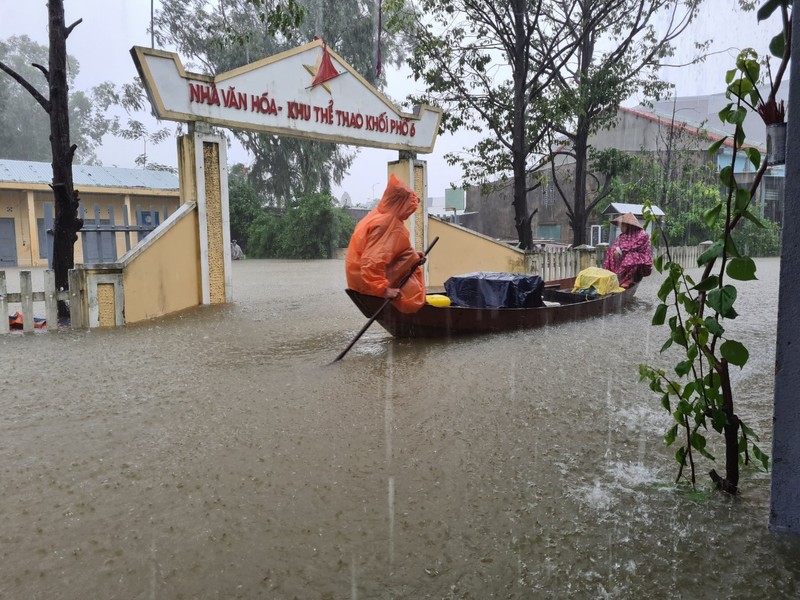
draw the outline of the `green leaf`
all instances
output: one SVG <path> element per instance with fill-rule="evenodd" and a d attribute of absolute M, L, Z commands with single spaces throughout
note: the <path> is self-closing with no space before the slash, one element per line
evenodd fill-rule
<path fill-rule="evenodd" d="M 682 377 L 686 375 L 691 372 L 692 366 L 692 361 L 686 360 L 678 363 L 675 368 L 675 371 L 678 376 Z"/>
<path fill-rule="evenodd" d="M 719 177 L 722 182 L 726 188 L 736 188 L 737 186 L 736 182 L 733 176 L 733 171 L 731 166 L 727 165 L 720 170 Z"/>
<path fill-rule="evenodd" d="M 667 446 L 672 445 L 677 437 L 678 427 L 677 423 L 668 430 L 664 437 Z"/>
<path fill-rule="evenodd" d="M 719 219 L 719 216 L 722 211 L 722 204 L 723 203 L 719 202 L 713 206 L 703 213 L 703 220 L 708 228 L 712 228 L 716 223 Z"/>
<path fill-rule="evenodd" d="M 664 324 L 667 312 L 668 306 L 665 304 L 659 304 L 656 309 L 651 324 L 654 326 L 659 326 Z"/>
<path fill-rule="evenodd" d="M 660 255 L 655 258 L 653 262 L 655 270 L 656 269 L 660 274 L 663 270 L 663 267 L 664 255 Z"/>
<path fill-rule="evenodd" d="M 675 327 L 672 331 L 672 338 L 674 342 L 685 348 L 686 348 L 688 344 L 687 340 L 686 333 L 683 328 L 679 327 Z"/>
<path fill-rule="evenodd" d="M 671 409 L 669 398 L 669 394 L 663 394 L 661 399 L 661 403 L 664 408 L 669 412 L 672 412 Z"/>
<path fill-rule="evenodd" d="M 743 107 L 739 107 L 730 113 L 727 120 L 729 123 L 737 125 L 742 125 L 747 115 L 747 110 Z"/>
<path fill-rule="evenodd" d="M 744 98 L 750 95 L 754 88 L 753 84 L 748 80 L 744 78 L 740 78 L 735 80 L 728 86 L 727 91 L 739 98 Z M 755 81 L 757 81 L 756 77 Z"/>
<path fill-rule="evenodd" d="M 749 360 L 749 353 L 746 347 L 739 342 L 732 340 L 727 340 L 720 346 L 720 353 L 728 362 L 741 368 Z"/>
<path fill-rule="evenodd" d="M 772 38 L 769 45 L 769 50 L 772 55 L 778 58 L 782 58 L 784 54 L 785 48 L 785 41 L 783 31 L 781 33 Z"/>
<path fill-rule="evenodd" d="M 764 20 L 770 17 L 773 13 L 776 10 L 784 4 L 788 0 L 767 0 L 767 2 L 758 10 L 757 15 L 757 20 L 760 21 Z"/>
<path fill-rule="evenodd" d="M 756 265 L 752 258 L 748 257 L 740 257 L 738 258 L 733 258 L 728 264 L 726 268 L 726 274 L 732 279 L 743 281 L 758 280 L 755 274 L 756 270 Z"/>
<path fill-rule="evenodd" d="M 748 426 L 744 423 L 740 421 L 740 426 L 744 434 L 751 440 L 760 441 L 759 436 Z"/>
<path fill-rule="evenodd" d="M 737 125 L 735 131 L 735 147 L 738 149 L 742 147 L 745 141 L 745 133 L 742 127 Z M 733 177 L 728 187 L 733 188 L 738 187 L 738 184 Z"/>
<path fill-rule="evenodd" d="M 735 210 L 740 213 L 746 210 L 750 204 L 751 198 L 749 190 L 742 188 L 736 189 L 735 198 Z"/>
<path fill-rule="evenodd" d="M 682 446 L 678 450 L 675 455 L 675 457 L 676 461 L 682 465 L 686 465 L 686 448 Z"/>
<path fill-rule="evenodd" d="M 660 353 L 662 353 L 672 346 L 673 340 L 671 336 L 663 345 L 661 349 L 660 348 Z"/>
<path fill-rule="evenodd" d="M 707 329 L 713 336 L 719 337 L 724 334 L 724 329 L 715 317 L 707 317 L 704 322 Z"/>
<path fill-rule="evenodd" d="M 766 227 L 760 218 L 748 211 L 743 211 L 742 216 L 755 224 L 758 228 L 765 229 Z"/>
<path fill-rule="evenodd" d="M 754 443 L 752 447 L 754 457 L 760 461 L 765 471 L 769 471 L 769 457 L 764 453 Z"/>
<path fill-rule="evenodd" d="M 682 294 L 681 302 L 684 306 L 687 313 L 690 314 L 695 314 L 699 311 L 700 305 L 698 301 L 691 297 L 687 294 Z"/>
<path fill-rule="evenodd" d="M 733 80 L 737 73 L 737 69 L 731 69 L 726 72 L 725 79 L 726 84 L 730 84 Z"/>
<path fill-rule="evenodd" d="M 758 61 L 751 58 L 742 62 L 737 65 L 743 71 L 746 76 L 746 81 L 754 87 L 756 82 L 758 82 L 760 78 L 760 65 Z"/>
<path fill-rule="evenodd" d="M 701 292 L 706 292 L 718 287 L 719 285 L 719 278 L 715 275 L 711 275 L 703 280 L 692 289 Z"/>
<path fill-rule="evenodd" d="M 667 297 L 674 291 L 674 281 L 670 278 L 666 278 L 662 284 L 656 296 L 663 302 L 665 302 Z"/>
<path fill-rule="evenodd" d="M 744 149 L 749 159 L 756 169 L 760 168 L 761 160 L 761 154 L 758 149 L 753 147 L 748 148 Z"/>
<path fill-rule="evenodd" d="M 703 435 L 698 432 L 692 433 L 690 438 L 692 447 L 696 449 L 699 453 L 710 460 L 715 460 L 715 457 L 705 450 L 706 444 L 706 439 Z"/>
<path fill-rule="evenodd" d="M 727 317 L 732 308 L 737 296 L 737 292 L 736 288 L 730 285 L 710 291 L 706 297 L 706 303 L 713 309 L 724 317 Z"/>
<path fill-rule="evenodd" d="M 725 248 L 726 252 L 729 257 L 739 257 L 741 256 L 735 243 L 732 236 L 728 236 L 725 240 Z"/>
<path fill-rule="evenodd" d="M 728 421 L 726 413 L 722 409 L 718 408 L 712 411 L 712 426 L 716 432 L 721 433 Z"/>
<path fill-rule="evenodd" d="M 726 136 L 715 142 L 709 147 L 708 151 L 712 156 L 717 154 L 720 148 L 728 138 L 728 136 Z M 720 112 L 720 120 L 724 122 L 727 119 L 722 116 L 722 112 Z"/>
<path fill-rule="evenodd" d="M 724 247 L 722 240 L 717 240 L 704 252 L 698 257 L 698 266 L 702 266 L 712 261 L 718 257 L 722 255 Z"/>

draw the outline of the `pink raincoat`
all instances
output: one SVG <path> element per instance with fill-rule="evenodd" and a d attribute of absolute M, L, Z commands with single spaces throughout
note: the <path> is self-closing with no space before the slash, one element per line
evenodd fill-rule
<path fill-rule="evenodd" d="M 351 238 L 346 256 L 346 274 L 348 287 L 360 293 L 382 297 L 387 288 L 396 288 L 421 257 L 412 247 L 404 221 L 416 211 L 419 201 L 415 193 L 392 173 L 385 191 L 377 207 L 358 223 Z M 401 296 L 391 302 L 400 312 L 411 313 L 418 311 L 425 303 L 425 286 L 422 268 L 417 268 L 413 275 L 401 289 Z"/>
<path fill-rule="evenodd" d="M 617 274 L 620 286 L 627 288 L 633 283 L 648 275 L 652 272 L 652 255 L 650 237 L 647 232 L 640 228 L 630 227 L 625 233 L 621 233 L 608 250 L 603 267 Z M 616 247 L 622 251 L 621 255 L 616 252 Z"/>

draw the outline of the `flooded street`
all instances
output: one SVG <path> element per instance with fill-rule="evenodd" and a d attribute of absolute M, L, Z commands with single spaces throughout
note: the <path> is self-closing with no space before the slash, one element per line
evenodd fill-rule
<path fill-rule="evenodd" d="M 662 437 L 672 419 L 637 375 L 640 361 L 671 368 L 679 360 L 675 354 L 658 355 L 668 329 L 650 327 L 660 277 L 645 279 L 633 308 L 619 315 L 533 331 L 436 341 L 397 342 L 375 323 L 340 363 L 329 365 L 366 321 L 345 295 L 344 261 L 248 261 L 234 263 L 234 305 L 197 309 L 181 315 L 121 329 L 1 336 L 0 346 L 0 599 L 107 599 L 248 598 L 291 599 L 685 598 L 788 599 L 800 596 L 800 540 L 768 532 L 769 475 L 744 467 L 739 498 L 690 493 L 673 485 L 678 468 Z M 738 284 L 740 317 L 726 326 L 750 351 L 750 363 L 735 373 L 737 412 L 762 438 L 761 447 L 770 454 L 779 260 L 760 259 L 757 282 Z M 698 490 L 710 493 L 709 462 L 700 463 Z"/>

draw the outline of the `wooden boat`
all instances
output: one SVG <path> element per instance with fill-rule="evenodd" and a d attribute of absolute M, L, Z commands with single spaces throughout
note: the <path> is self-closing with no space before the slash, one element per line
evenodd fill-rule
<path fill-rule="evenodd" d="M 536 308 L 470 308 L 453 306 L 441 307 L 425 304 L 417 313 L 407 314 L 399 312 L 389 303 L 375 320 L 396 338 L 427 338 L 509 331 L 536 328 L 596 317 L 618 312 L 633 300 L 638 284 L 634 284 L 623 292 L 592 298 L 582 294 L 572 293 L 573 278 L 550 282 L 545 285 L 541 296 L 547 306 Z M 366 317 L 372 318 L 385 302 L 384 298 L 366 295 L 347 288 L 346 293 Z"/>

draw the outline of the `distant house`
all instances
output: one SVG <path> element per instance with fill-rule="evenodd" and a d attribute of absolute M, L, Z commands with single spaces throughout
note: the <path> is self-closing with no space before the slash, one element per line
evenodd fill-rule
<path fill-rule="evenodd" d="M 663 103 L 656 103 L 653 107 L 619 108 L 616 126 L 592 137 L 589 144 L 597 149 L 613 148 L 633 154 L 666 152 L 665 140 L 679 131 L 683 150 L 695 164 L 711 163 L 717 170 L 732 163 L 732 142 L 728 140 L 721 146 L 716 156 L 710 156 L 706 150 L 714 141 L 724 138 L 729 132 L 711 125 L 720 120 L 715 112 L 721 109 L 724 95 L 685 98 Z M 552 165 L 548 162 L 541 165 L 529 179 L 528 210 L 537 211 L 532 221 L 532 234 L 535 240 L 550 240 L 563 243 L 572 243 L 572 233 L 565 206 L 552 180 Z M 472 214 L 460 221 L 462 225 L 494 238 L 516 240 L 518 236 L 514 225 L 513 180 L 493 184 L 491 191 L 484 192 L 478 187 L 467 190 L 467 208 Z M 784 167 L 769 167 L 756 196 L 761 214 L 774 222 L 781 223 L 784 185 Z M 596 242 L 610 237 L 606 222 L 610 216 L 594 212 L 587 222 L 586 239 Z M 561 159 L 555 166 L 561 188 L 569 199 L 573 192 L 572 175 L 575 163 Z M 756 171 L 746 157 L 739 155 L 734 170 L 740 184 L 747 185 L 753 181 Z M 748 139 L 748 143 L 766 155 L 763 127 L 750 127 L 763 133 Z M 668 213 L 672 207 L 660 206 Z"/>
<path fill-rule="evenodd" d="M 96 220 L 103 225 L 110 222 L 109 208 L 115 224 L 157 225 L 180 204 L 178 176 L 169 172 L 95 166 L 73 165 L 74 188 L 79 191 L 85 220 Z M 45 225 L 46 211 L 53 215 L 52 168 L 49 163 L 9 160 L 0 160 L 0 267 L 32 267 L 47 266 L 47 252 L 48 236 Z M 123 236 L 102 236 L 102 244 L 86 244 L 86 237 L 80 234 L 75 249 L 75 263 L 96 262 L 99 254 L 121 256 L 125 251 Z"/>

